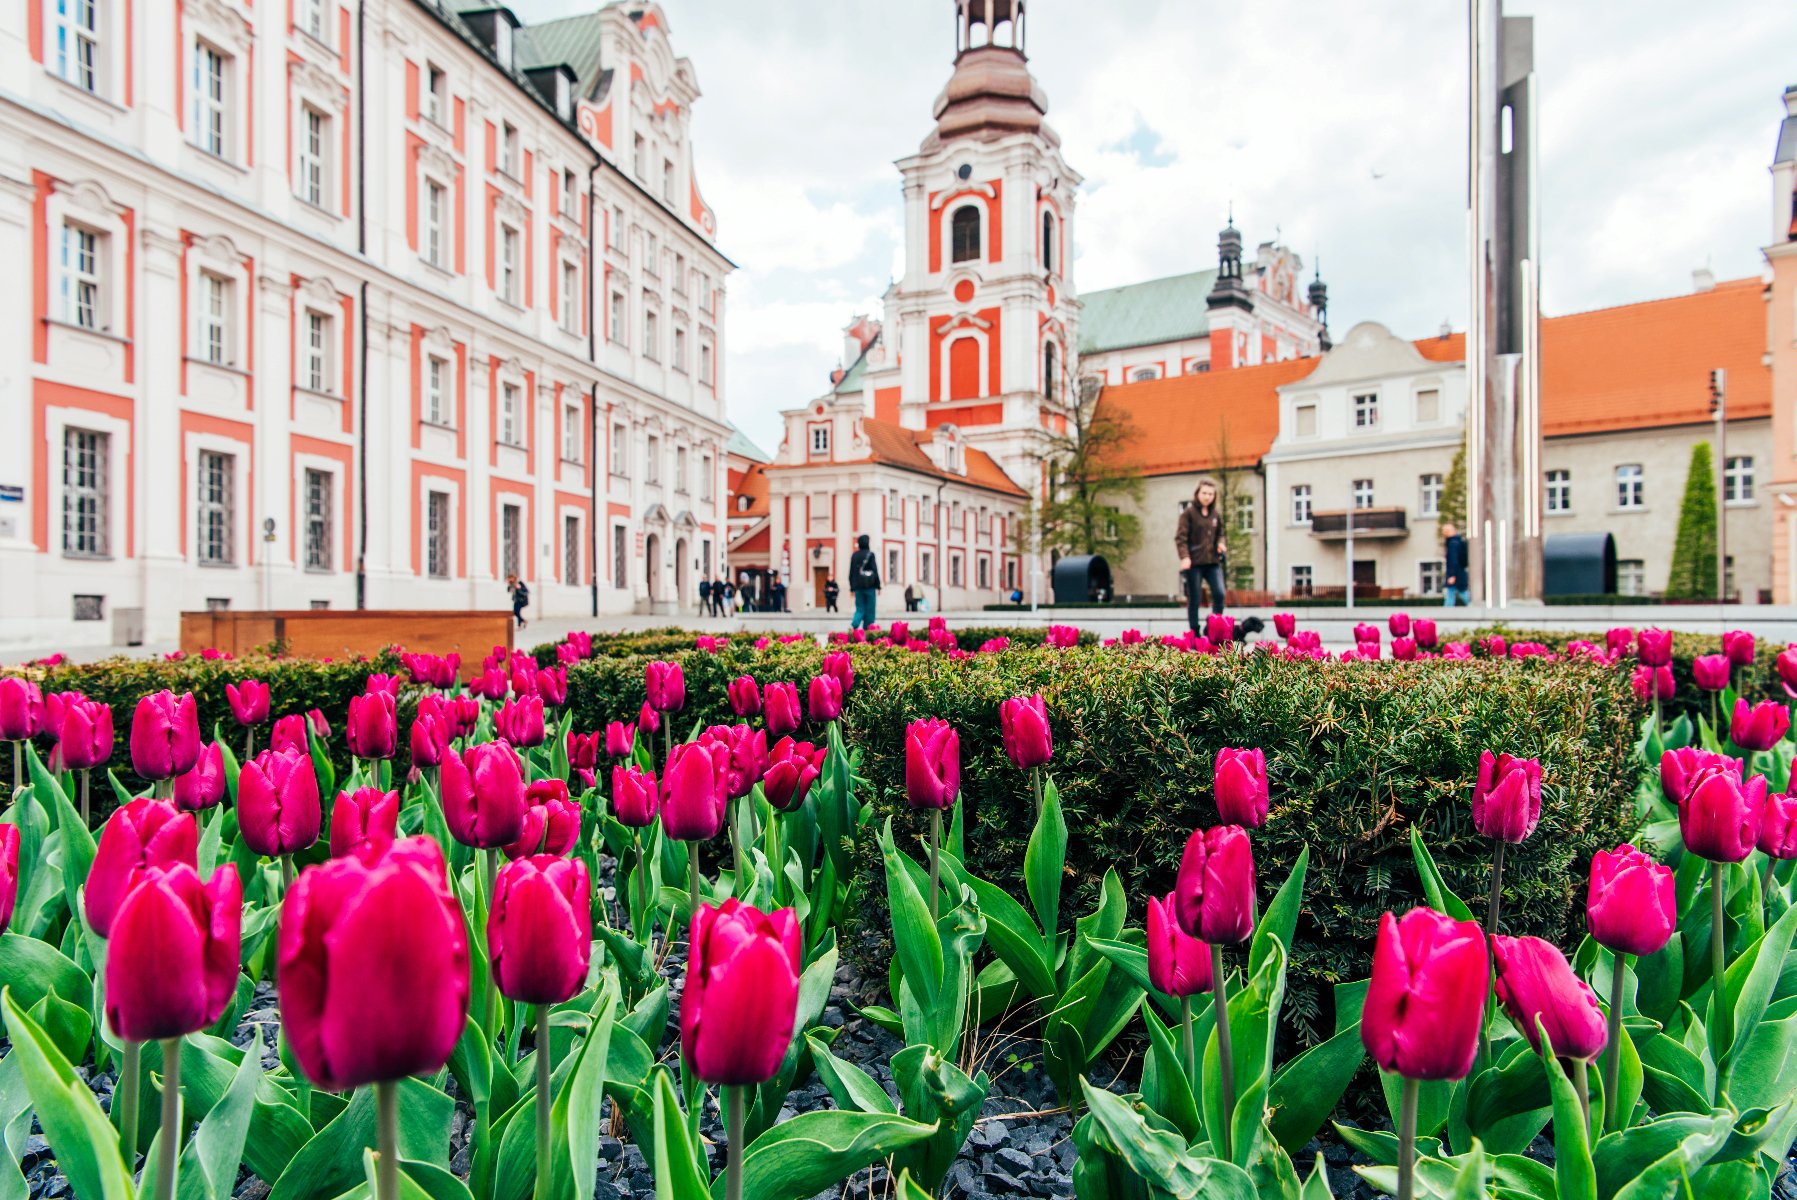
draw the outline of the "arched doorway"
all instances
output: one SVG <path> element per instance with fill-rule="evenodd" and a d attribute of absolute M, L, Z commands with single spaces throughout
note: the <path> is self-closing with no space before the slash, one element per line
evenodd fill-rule
<path fill-rule="evenodd" d="M 687 608 L 689 592 L 688 542 L 683 536 L 677 540 L 675 548 L 674 581 L 674 591 L 673 600 L 677 610 L 684 612 Z"/>
<path fill-rule="evenodd" d="M 657 603 L 662 599 L 661 560 L 661 548 L 659 535 L 650 532 L 645 539 L 645 581 L 648 597 L 651 604 Z"/>

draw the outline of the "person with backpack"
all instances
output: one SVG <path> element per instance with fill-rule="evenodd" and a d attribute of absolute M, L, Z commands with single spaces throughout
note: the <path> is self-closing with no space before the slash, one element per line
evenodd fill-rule
<path fill-rule="evenodd" d="M 530 603 L 530 595 L 528 587 L 522 579 L 516 576 L 509 576 L 507 581 L 516 627 L 522 629 L 527 623 L 522 614 L 524 609 Z"/>
<path fill-rule="evenodd" d="M 699 581 L 697 591 L 700 608 L 700 614 L 707 616 L 712 615 L 712 593 L 713 585 L 708 574 Z"/>
<path fill-rule="evenodd" d="M 850 588 L 854 598 L 854 614 L 851 624 L 852 629 L 867 629 L 876 623 L 876 597 L 881 584 L 875 556 L 870 547 L 870 535 L 862 534 L 857 537 L 857 550 L 851 555 L 848 572 Z"/>
<path fill-rule="evenodd" d="M 824 588 L 824 596 L 826 604 L 826 611 L 832 613 L 838 612 L 838 601 L 841 587 L 832 575 L 826 581 Z"/>

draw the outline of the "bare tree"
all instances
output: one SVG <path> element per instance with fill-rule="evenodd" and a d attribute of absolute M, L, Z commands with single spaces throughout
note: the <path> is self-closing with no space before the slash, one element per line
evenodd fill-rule
<path fill-rule="evenodd" d="M 1065 428 L 1044 430 L 1033 456 L 1047 476 L 1047 494 L 1030 515 L 1018 522 L 1017 543 L 1022 552 L 1037 548 L 1044 553 L 1096 554 L 1120 561 L 1138 546 L 1142 536 L 1139 516 L 1123 507 L 1123 501 L 1139 502 L 1142 494 L 1141 464 L 1132 451 L 1138 434 L 1126 409 L 1100 404 L 1103 386 L 1096 378 L 1080 379 L 1074 402 L 1066 406 Z"/>

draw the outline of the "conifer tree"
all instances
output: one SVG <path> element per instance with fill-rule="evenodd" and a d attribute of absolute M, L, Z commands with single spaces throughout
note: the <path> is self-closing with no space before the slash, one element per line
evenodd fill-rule
<path fill-rule="evenodd" d="M 1692 451 L 1665 597 L 1669 599 L 1705 599 L 1714 597 L 1717 589 L 1717 511 L 1711 447 L 1708 442 L 1698 442 Z"/>
<path fill-rule="evenodd" d="M 1438 528 L 1449 523 L 1454 524 L 1462 535 L 1471 536 L 1466 526 L 1467 499 L 1466 450 L 1464 439 L 1459 446 L 1444 484 L 1439 504 Z"/>

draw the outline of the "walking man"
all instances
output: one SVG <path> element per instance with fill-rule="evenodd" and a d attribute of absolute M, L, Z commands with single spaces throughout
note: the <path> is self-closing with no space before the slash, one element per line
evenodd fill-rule
<path fill-rule="evenodd" d="M 1222 558 L 1227 552 L 1216 484 L 1205 478 L 1198 483 L 1192 502 L 1181 513 L 1176 529 L 1176 548 L 1186 588 L 1188 623 L 1194 634 L 1200 632 L 1199 613 L 1201 598 L 1201 584 L 1210 587 L 1211 613 L 1220 614 L 1224 607 L 1224 588 Z"/>
<path fill-rule="evenodd" d="M 826 604 L 826 611 L 830 613 L 838 612 L 838 601 L 841 587 L 832 575 L 826 581 L 824 588 L 824 596 Z"/>
<path fill-rule="evenodd" d="M 698 596 L 701 615 L 712 615 L 712 595 L 713 585 L 708 574 L 703 576 L 698 586 Z"/>
<path fill-rule="evenodd" d="M 524 608 L 530 603 L 530 595 L 528 587 L 522 579 L 516 576 L 508 576 L 507 583 L 516 627 L 522 629 L 527 623 L 522 615 Z"/>
<path fill-rule="evenodd" d="M 857 537 L 857 547 L 849 562 L 849 584 L 855 604 L 851 628 L 867 629 L 876 623 L 876 597 L 881 584 L 875 556 L 870 548 L 870 535 L 862 534 Z"/>
<path fill-rule="evenodd" d="M 1442 525 L 1445 566 L 1444 581 L 1444 607 L 1466 606 L 1470 605 L 1470 579 L 1468 566 L 1466 541 L 1451 521 Z"/>

